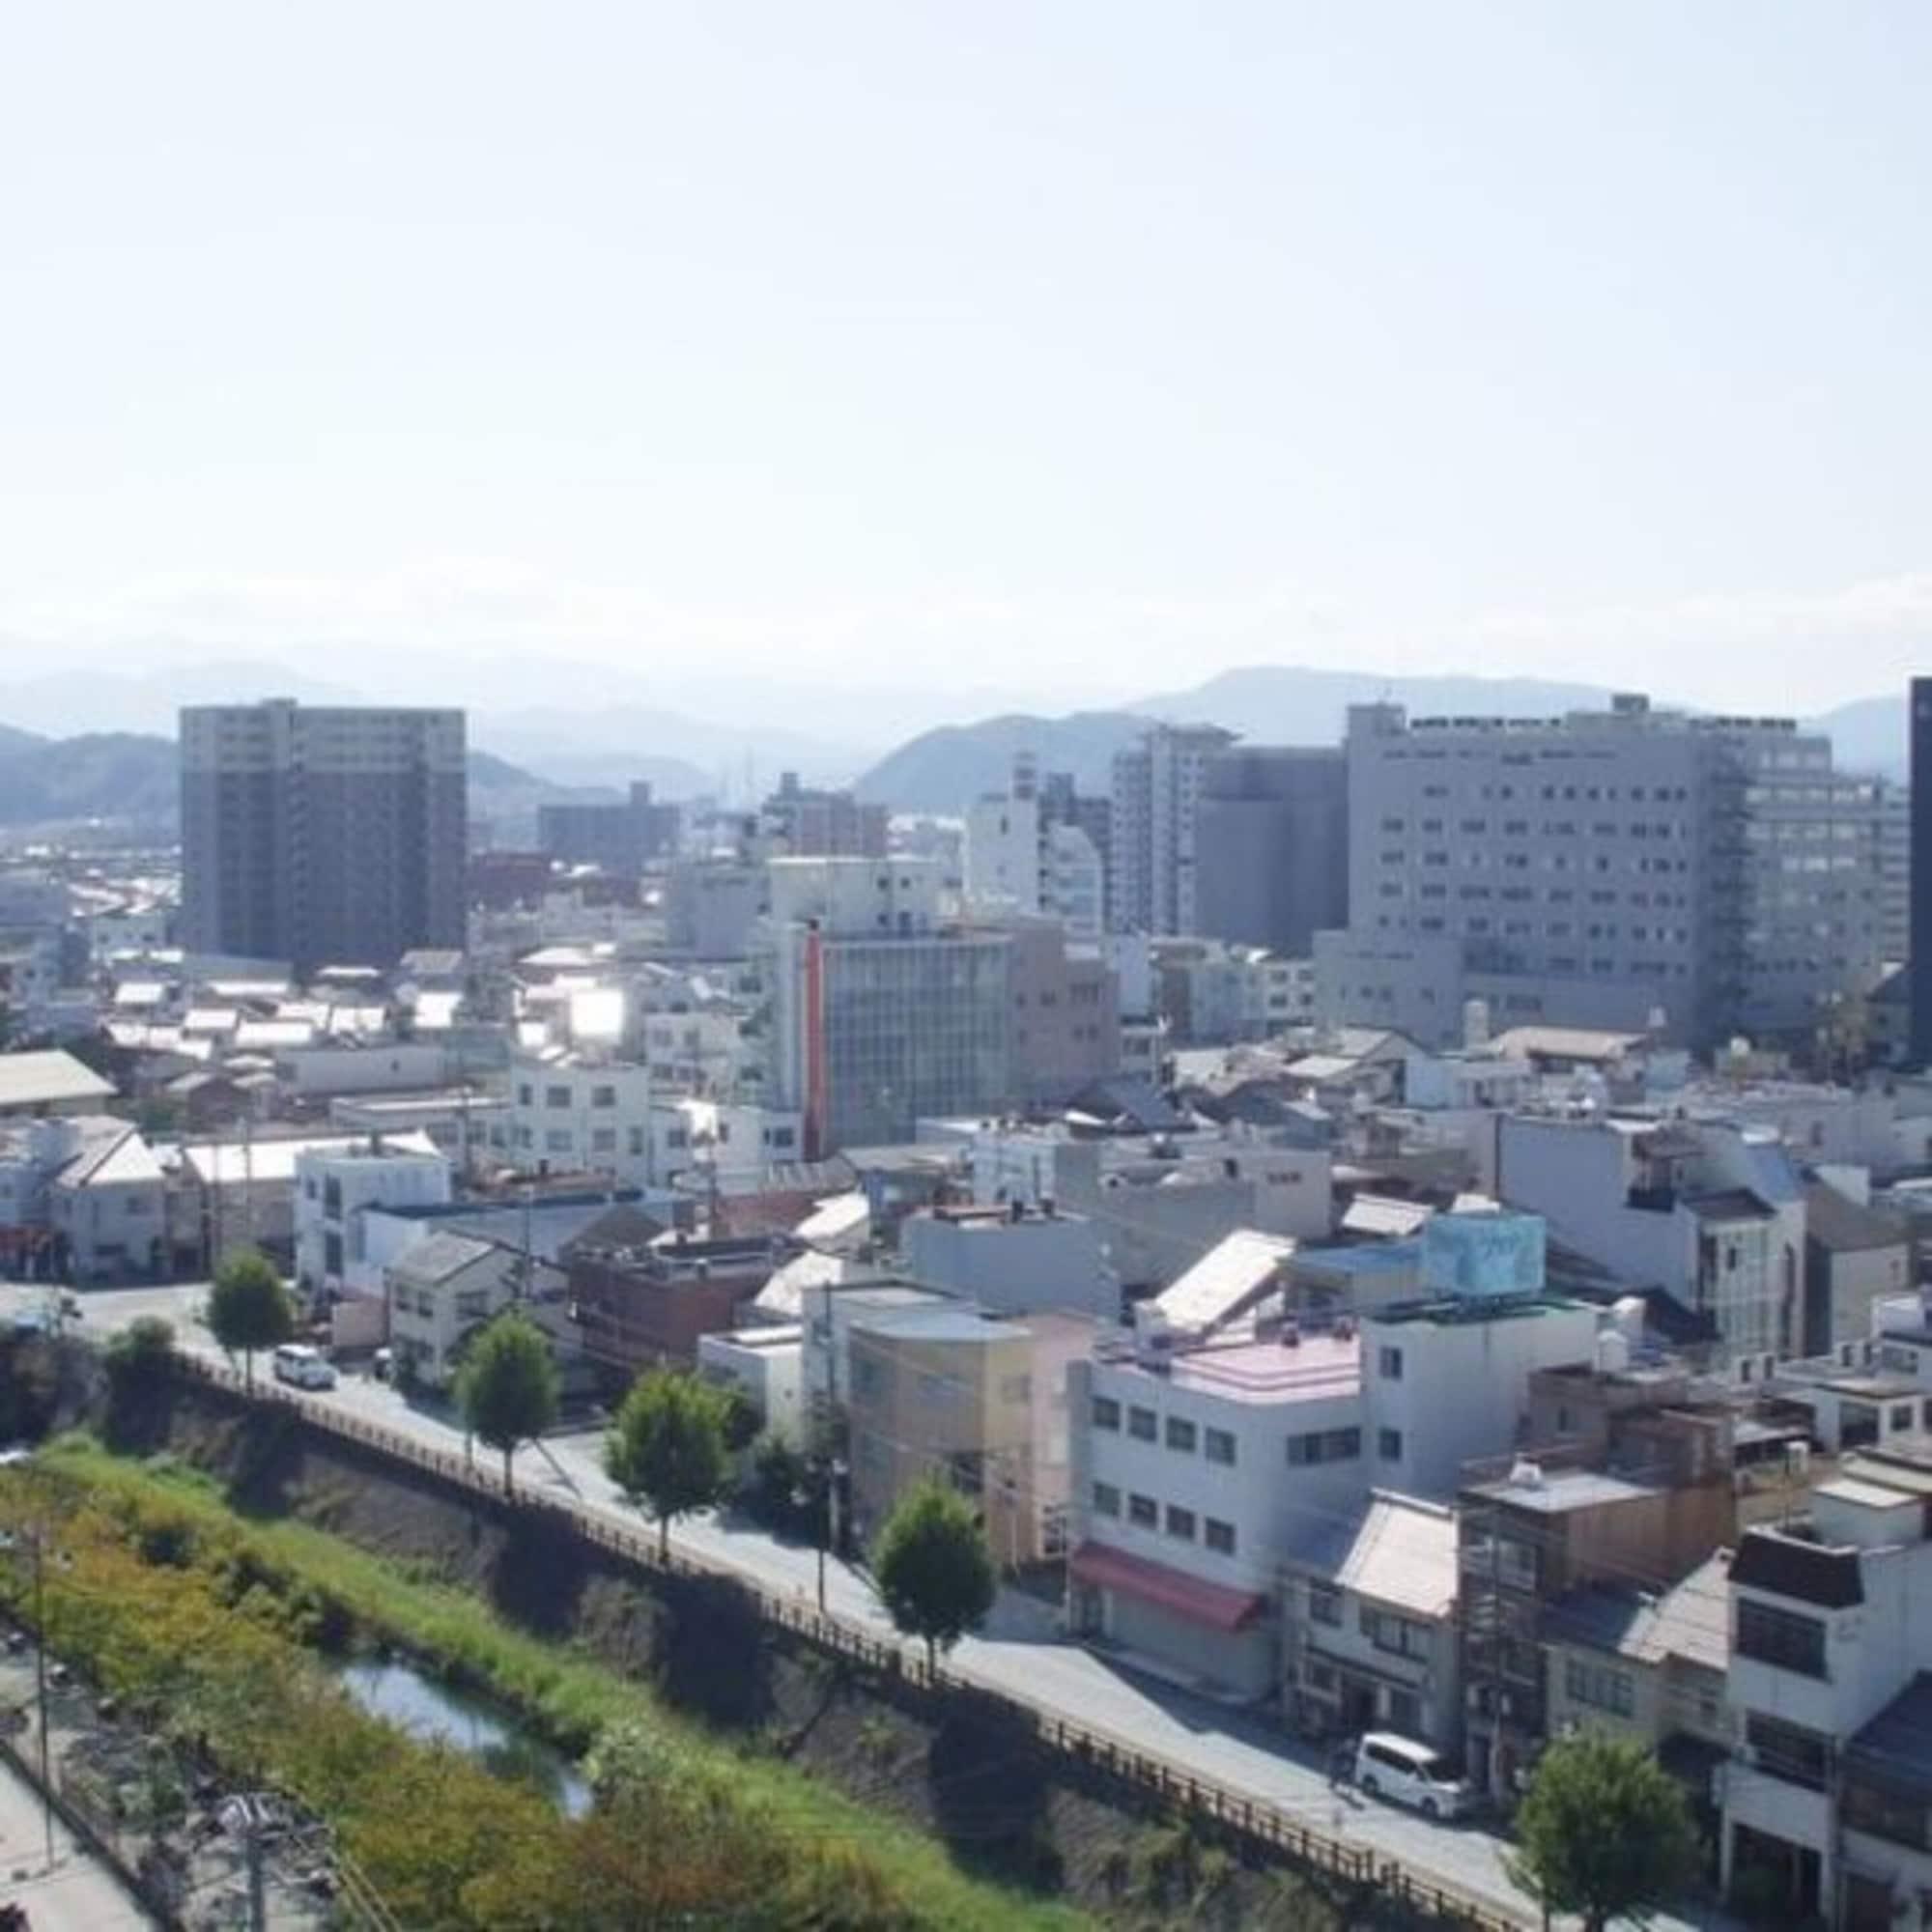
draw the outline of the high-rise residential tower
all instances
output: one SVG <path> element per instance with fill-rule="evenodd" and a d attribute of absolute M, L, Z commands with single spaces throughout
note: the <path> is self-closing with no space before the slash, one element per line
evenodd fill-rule
<path fill-rule="evenodd" d="M 1112 811 L 1108 919 L 1114 931 L 1165 935 L 1197 932 L 1196 875 L 1197 823 L 1205 762 L 1236 742 L 1236 734 L 1216 726 L 1157 724 L 1147 731 L 1138 744 L 1115 754 L 1112 775 Z"/>
<path fill-rule="evenodd" d="M 301 974 L 329 963 L 389 966 L 412 948 L 460 948 L 465 944 L 466 731 L 462 710 L 306 707 L 279 697 L 255 704 L 185 707 L 181 714 L 184 943 L 190 952 L 289 961 Z"/>
<path fill-rule="evenodd" d="M 1908 1065 L 1916 1068 L 1932 1065 L 1932 676 L 1912 679 L 1910 695 L 1910 906 L 1909 965 L 1911 999 L 1911 1046 Z"/>

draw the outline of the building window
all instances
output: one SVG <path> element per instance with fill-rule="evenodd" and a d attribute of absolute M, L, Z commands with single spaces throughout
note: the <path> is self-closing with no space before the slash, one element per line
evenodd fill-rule
<path fill-rule="evenodd" d="M 1157 1437 L 1156 1416 L 1152 1409 L 1135 1406 L 1128 1410 L 1129 1434 L 1133 1438 L 1152 1442 Z"/>
<path fill-rule="evenodd" d="M 1205 1455 L 1208 1462 L 1232 1467 L 1236 1460 L 1236 1439 L 1232 1432 L 1208 1426 L 1205 1433 Z"/>
<path fill-rule="evenodd" d="M 1166 1511 L 1166 1533 L 1171 1537 L 1191 1542 L 1195 1540 L 1196 1530 L 1196 1520 L 1194 1512 L 1183 1507 L 1169 1504 Z"/>
<path fill-rule="evenodd" d="M 1744 1598 L 1739 1599 L 1735 1653 L 1791 1672 L 1823 1679 L 1828 1676 L 1826 1662 L 1826 1627 L 1822 1621 Z"/>
<path fill-rule="evenodd" d="M 1398 1347 L 1382 1346 L 1378 1353 L 1378 1374 L 1383 1380 L 1398 1381 L 1403 1378 L 1403 1350 Z"/>
<path fill-rule="evenodd" d="M 614 1152 L 616 1149 L 616 1134 L 614 1129 L 600 1127 L 593 1130 L 591 1139 L 593 1151 L 601 1152 Z"/>
<path fill-rule="evenodd" d="M 1121 1408 L 1118 1401 L 1111 1398 L 1096 1396 L 1092 1400 L 1092 1424 L 1094 1429 L 1113 1432 L 1118 1432 L 1121 1420 Z"/>
<path fill-rule="evenodd" d="M 1103 1482 L 1095 1482 L 1093 1486 L 1093 1507 L 1095 1514 L 1111 1518 L 1118 1518 L 1121 1506 L 1121 1492 L 1117 1487 Z"/>
<path fill-rule="evenodd" d="M 1232 1557 L 1236 1552 L 1236 1532 L 1233 1524 L 1210 1517 L 1206 1519 L 1204 1524 L 1204 1540 L 1208 1550 Z"/>
<path fill-rule="evenodd" d="M 1339 1589 L 1325 1584 L 1310 1583 L 1308 1591 L 1308 1618 L 1313 1623 L 1338 1628 L 1342 1625 L 1342 1596 Z"/>
<path fill-rule="evenodd" d="M 1151 1529 L 1156 1528 L 1158 1524 L 1158 1509 L 1154 1499 L 1144 1494 L 1134 1493 L 1129 1496 L 1129 1520 L 1134 1525 Z"/>
<path fill-rule="evenodd" d="M 1565 1690 L 1570 1701 L 1623 1717 L 1632 1717 L 1634 1705 L 1633 1681 L 1627 1673 L 1572 1657 L 1565 1663 Z"/>
<path fill-rule="evenodd" d="M 591 1104 L 593 1108 L 605 1109 L 613 1108 L 616 1104 L 616 1089 L 611 1085 L 600 1085 L 593 1087 L 591 1094 Z"/>
<path fill-rule="evenodd" d="M 1361 1456 L 1362 1435 L 1359 1427 L 1342 1430 L 1310 1433 L 1287 1438 L 1287 1461 L 1292 1467 L 1353 1460 Z"/>
<path fill-rule="evenodd" d="M 546 1107 L 550 1109 L 568 1109 L 571 1104 L 571 1089 L 567 1086 L 553 1085 L 546 1088 Z"/>
<path fill-rule="evenodd" d="M 1393 1462 L 1402 1460 L 1404 1446 L 1402 1431 L 1384 1428 L 1378 1431 L 1378 1454 L 1382 1461 Z"/>
<path fill-rule="evenodd" d="M 573 1146 L 573 1136 L 568 1128 L 559 1129 L 554 1128 L 547 1131 L 545 1137 L 546 1151 L 551 1153 L 569 1153 Z"/>
<path fill-rule="evenodd" d="M 1758 1712 L 1750 1712 L 1747 1721 L 1747 1738 L 1756 1769 L 1768 1775 L 1819 1792 L 1829 1788 L 1832 1755 L 1831 1741 L 1823 1734 Z"/>
<path fill-rule="evenodd" d="M 1195 1452 L 1197 1445 L 1197 1429 L 1194 1422 L 1171 1415 L 1166 1419 L 1165 1430 L 1166 1445 L 1171 1450 L 1191 1454 Z"/>

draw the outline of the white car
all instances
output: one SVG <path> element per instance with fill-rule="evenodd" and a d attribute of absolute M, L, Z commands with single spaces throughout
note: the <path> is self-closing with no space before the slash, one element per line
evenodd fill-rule
<path fill-rule="evenodd" d="M 1365 1735 L 1356 1747 L 1354 1772 L 1355 1781 L 1364 1794 L 1382 1797 L 1406 1804 L 1431 1818 L 1449 1819 L 1464 1815 L 1472 1805 L 1474 1793 L 1451 1763 L 1432 1747 L 1393 1733 L 1376 1732 Z"/>
<path fill-rule="evenodd" d="M 337 1373 L 333 1365 L 314 1347 L 298 1344 L 285 1344 L 275 1349 L 272 1359 L 273 1372 L 277 1380 L 305 1389 L 333 1389 L 337 1382 Z"/>

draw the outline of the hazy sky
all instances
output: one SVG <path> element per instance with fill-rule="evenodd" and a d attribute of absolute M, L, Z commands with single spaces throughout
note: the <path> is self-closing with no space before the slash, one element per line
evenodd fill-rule
<path fill-rule="evenodd" d="M 1932 12 L 1918 4 L 1159 4 L 1091 0 L 773 4 L 60 4 L 11 9 L 0 92 L 0 633 L 110 660 L 357 642 L 727 668 L 1067 699 L 1174 687 L 1242 661 L 1535 671 L 1638 684 L 1690 699 L 1823 707 L 1932 665 L 1932 322 L 1926 240 Z"/>

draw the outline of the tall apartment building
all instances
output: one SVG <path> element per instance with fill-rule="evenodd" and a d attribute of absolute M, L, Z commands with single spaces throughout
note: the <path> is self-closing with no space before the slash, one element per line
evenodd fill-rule
<path fill-rule="evenodd" d="M 1344 926 L 1349 919 L 1348 789 L 1346 753 L 1341 749 L 1237 746 L 1208 758 L 1201 771 L 1195 863 L 1196 920 L 1188 931 L 1302 958 L 1310 954 L 1315 931 Z"/>
<path fill-rule="evenodd" d="M 1117 753 L 1113 763 L 1111 842 L 1108 919 L 1113 931 L 1179 934 L 1198 930 L 1196 877 L 1198 817 L 1205 764 L 1236 742 L 1236 734 L 1216 726 L 1158 724 L 1147 730 L 1139 744 Z"/>
<path fill-rule="evenodd" d="M 879 857 L 887 852 L 889 812 L 886 806 L 861 803 L 852 792 L 802 786 L 795 773 L 784 772 L 777 791 L 766 798 L 759 811 L 760 829 L 778 850 L 795 857 L 857 856 Z"/>
<path fill-rule="evenodd" d="M 1876 858 L 1876 781 L 1834 773 L 1830 740 L 1778 719 L 1704 718 L 1652 710 L 1642 696 L 1618 697 L 1611 710 L 1548 720 L 1450 719 L 1408 722 L 1399 705 L 1354 707 L 1349 729 L 1350 928 L 1317 938 L 1321 1018 L 1398 1026 L 1428 1043 L 1455 1037 L 1465 998 L 1483 997 L 1505 1022 L 1539 1021 L 1662 1032 L 1706 1047 L 1736 1034 L 1805 1046 L 1833 995 L 1867 991 L 1878 976 L 1883 905 Z"/>
<path fill-rule="evenodd" d="M 1881 955 L 1888 964 L 1901 964 L 1909 959 L 1912 894 L 1912 794 L 1907 786 L 1881 778 L 1874 781 L 1874 831 L 1879 877 Z"/>
<path fill-rule="evenodd" d="M 331 963 L 390 966 L 412 948 L 461 949 L 465 943 L 466 732 L 462 710 L 300 707 L 288 698 L 255 704 L 185 708 L 181 714 L 184 945 L 191 952 L 291 961 L 299 973 Z"/>
<path fill-rule="evenodd" d="M 964 889 L 970 905 L 989 915 L 1043 915 L 1060 920 L 1071 939 L 1097 941 L 1103 929 L 1104 879 L 1102 857 L 1085 829 L 1071 818 L 1072 791 L 1042 791 L 1033 757 L 1023 753 L 1016 760 L 1008 791 L 983 796 L 968 809 L 964 842 Z"/>

